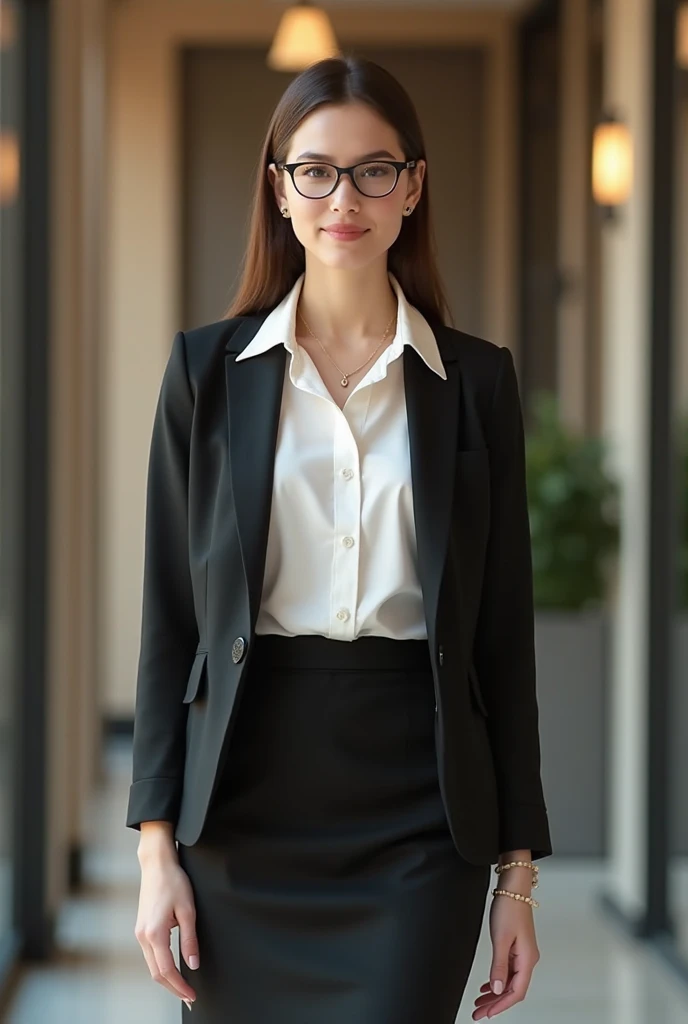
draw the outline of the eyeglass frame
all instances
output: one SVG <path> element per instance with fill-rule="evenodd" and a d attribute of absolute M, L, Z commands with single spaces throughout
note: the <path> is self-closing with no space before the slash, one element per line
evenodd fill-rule
<path fill-rule="evenodd" d="M 415 169 L 417 165 L 417 159 L 405 161 L 393 161 L 385 159 L 363 161 L 347 167 L 340 167 L 327 161 L 310 160 L 291 163 L 275 163 L 277 170 L 288 170 L 295 189 L 302 197 L 312 199 L 322 199 L 331 195 L 337 190 L 342 174 L 348 174 L 355 188 L 366 198 L 382 198 L 391 194 L 397 186 L 401 172 L 406 169 Z M 337 177 L 332 189 L 321 196 L 306 196 L 297 186 L 294 177 L 295 169 L 301 166 L 309 166 L 312 165 L 322 165 L 334 168 L 337 172 Z M 375 196 L 371 196 L 366 193 L 358 186 L 353 173 L 357 167 L 369 164 L 384 164 L 394 167 L 396 174 L 395 182 L 388 192 Z"/>

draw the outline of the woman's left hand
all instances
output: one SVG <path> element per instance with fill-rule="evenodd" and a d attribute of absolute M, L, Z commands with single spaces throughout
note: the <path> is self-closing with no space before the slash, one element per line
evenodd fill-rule
<path fill-rule="evenodd" d="M 490 911 L 490 931 L 493 953 L 489 982 L 482 984 L 480 990 L 483 994 L 475 1000 L 476 1009 L 473 1013 L 473 1021 L 493 1017 L 524 999 L 530 982 L 533 970 L 540 958 L 536 940 L 533 916 L 534 910 L 529 904 L 502 895 L 494 896 Z M 515 892 L 519 891 L 516 885 L 500 881 L 500 886 Z M 501 995 L 494 992 L 495 982 L 502 982 Z M 522 891 L 523 895 L 530 895 L 530 889 Z"/>

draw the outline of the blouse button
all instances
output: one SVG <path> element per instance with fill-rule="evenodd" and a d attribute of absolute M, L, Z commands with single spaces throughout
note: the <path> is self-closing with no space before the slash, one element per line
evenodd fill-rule
<path fill-rule="evenodd" d="M 349 616 L 349 612 L 346 608 L 342 608 L 336 613 L 338 619 L 344 621 L 348 620 Z"/>
<path fill-rule="evenodd" d="M 346 478 L 344 479 L 350 480 L 353 476 L 354 474 L 352 469 L 350 468 L 346 468 L 342 470 L 342 475 Z"/>
<path fill-rule="evenodd" d="M 354 545 L 354 538 L 350 536 L 346 536 L 341 540 L 345 547 L 350 548 Z"/>

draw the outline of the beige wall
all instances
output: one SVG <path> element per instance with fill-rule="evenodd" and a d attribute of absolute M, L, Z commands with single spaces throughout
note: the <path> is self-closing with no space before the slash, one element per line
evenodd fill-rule
<path fill-rule="evenodd" d="M 48 902 L 56 910 L 67 883 L 68 850 L 80 847 L 85 828 L 84 807 L 99 771 L 100 697 L 98 662 L 97 571 L 98 567 L 97 508 L 99 493 L 98 457 L 100 388 L 98 362 L 102 336 L 101 269 L 104 91 L 106 0 L 58 0 L 51 8 L 51 119 L 53 126 L 51 178 L 51 335 L 49 381 L 49 586 L 47 787 L 48 793 Z"/>
<path fill-rule="evenodd" d="M 180 238 L 180 185 L 176 155 L 179 151 L 177 52 L 184 43 L 269 43 L 281 11 L 274 4 L 254 2 L 225 4 L 160 0 L 127 0 L 111 7 L 109 81 L 105 320 L 101 519 L 100 670 L 105 713 L 115 717 L 132 714 L 140 630 L 145 484 L 151 427 L 160 380 L 173 335 L 179 326 Z M 504 13 L 480 14 L 444 6 L 345 5 L 338 4 L 332 18 L 342 46 L 369 43 L 430 45 L 483 44 L 489 56 L 487 151 L 485 162 L 491 176 L 486 189 L 487 236 L 485 250 L 485 278 L 489 283 L 487 336 L 502 344 L 514 345 L 516 301 L 514 215 L 517 183 L 514 156 L 516 136 L 515 40 L 511 18 Z"/>

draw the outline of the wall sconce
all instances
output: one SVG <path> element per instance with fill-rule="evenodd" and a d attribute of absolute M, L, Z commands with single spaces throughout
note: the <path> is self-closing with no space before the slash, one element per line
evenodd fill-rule
<path fill-rule="evenodd" d="M 274 37 L 266 62 L 273 70 L 299 72 L 318 60 L 339 55 L 339 50 L 330 20 L 326 12 L 307 0 L 302 0 L 287 9 L 283 14 Z"/>
<path fill-rule="evenodd" d="M 13 130 L 3 129 L 0 133 L 0 207 L 9 206 L 16 202 L 19 193 L 20 171 L 20 156 L 19 141 L 17 135 Z"/>
<path fill-rule="evenodd" d="M 628 201 L 631 193 L 633 176 L 633 149 L 631 135 L 627 125 L 612 114 L 606 114 L 598 123 L 594 132 L 592 158 L 592 186 L 594 198 L 606 219 L 611 220 L 616 218 L 619 207 Z"/>
<path fill-rule="evenodd" d="M 8 50 L 15 45 L 17 37 L 16 11 L 13 5 L 3 1 L 0 5 L 0 50 Z"/>
<path fill-rule="evenodd" d="M 688 71 L 688 3 L 682 2 L 679 6 L 677 12 L 676 51 L 677 62 L 680 68 Z"/>

